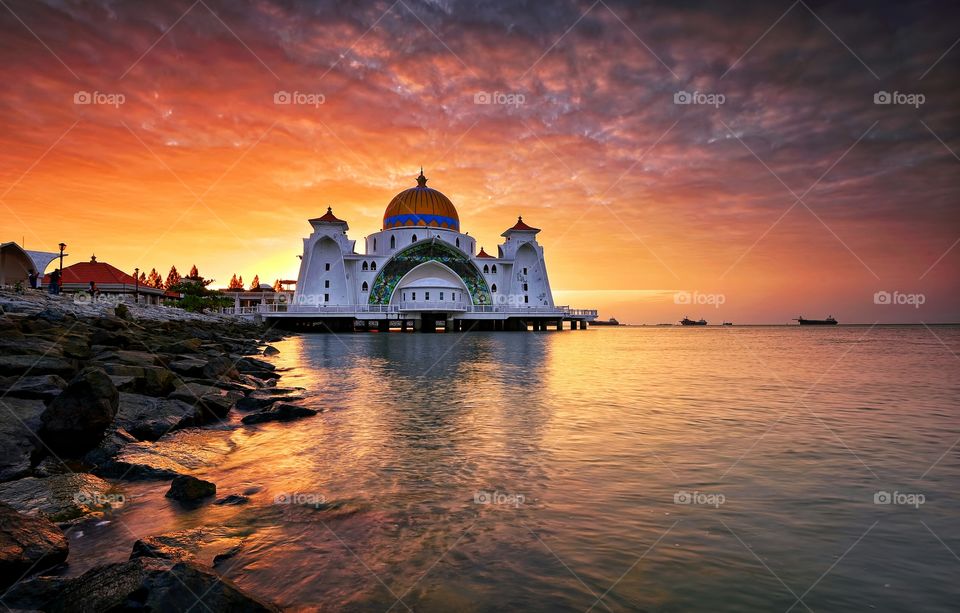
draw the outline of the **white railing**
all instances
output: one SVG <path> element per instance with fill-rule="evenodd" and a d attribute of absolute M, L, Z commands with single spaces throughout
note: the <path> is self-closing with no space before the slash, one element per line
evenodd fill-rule
<path fill-rule="evenodd" d="M 270 304 L 260 304 L 252 306 L 223 308 L 219 312 L 229 315 L 246 315 L 280 313 L 325 314 L 341 314 L 381 313 L 399 316 L 400 312 L 427 311 L 439 311 L 475 313 L 530 315 L 534 314 L 559 315 L 566 317 L 597 317 L 597 310 L 585 309 L 572 309 L 567 306 L 548 307 L 544 306 L 492 305 L 471 305 L 453 301 L 408 301 L 393 305 L 372 305 L 368 304 L 350 305 Z"/>
<path fill-rule="evenodd" d="M 396 308 L 400 311 L 432 311 L 436 310 L 447 311 L 466 311 L 471 307 L 464 302 L 456 301 L 400 301 Z"/>

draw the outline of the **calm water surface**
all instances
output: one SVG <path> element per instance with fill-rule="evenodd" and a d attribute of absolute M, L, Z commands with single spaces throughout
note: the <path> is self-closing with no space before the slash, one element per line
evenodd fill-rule
<path fill-rule="evenodd" d="M 237 583 L 289 610 L 544 611 L 804 611 L 956 611 L 960 597 L 960 493 L 960 416 L 960 328 L 889 327 L 680 329 L 640 328 L 531 333 L 309 335 L 282 341 L 276 364 L 289 369 L 280 384 L 307 388 L 310 405 L 327 412 L 296 423 L 186 431 L 158 445 L 180 455 L 186 470 L 217 483 L 219 495 L 257 490 L 245 506 L 183 510 L 164 498 L 166 483 L 124 484 L 130 502 L 104 526 L 89 525 L 71 536 L 72 574 L 106 560 L 125 560 L 136 537 L 203 526 L 243 541 L 242 552 L 217 568 Z M 896 504 L 875 504 L 879 492 L 888 492 Z"/>

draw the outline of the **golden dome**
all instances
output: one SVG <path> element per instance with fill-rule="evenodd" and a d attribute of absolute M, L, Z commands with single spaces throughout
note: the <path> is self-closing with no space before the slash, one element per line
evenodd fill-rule
<path fill-rule="evenodd" d="M 421 226 L 442 228 L 459 231 L 459 218 L 456 209 L 451 201 L 442 193 L 426 186 L 427 179 L 421 171 L 417 179 L 417 187 L 410 188 L 401 192 L 394 197 L 386 208 L 383 219 L 383 226 L 384 230 L 392 228 Z"/>

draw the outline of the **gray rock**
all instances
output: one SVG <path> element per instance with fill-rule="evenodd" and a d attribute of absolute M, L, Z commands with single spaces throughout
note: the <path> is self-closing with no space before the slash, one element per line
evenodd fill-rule
<path fill-rule="evenodd" d="M 111 424 L 116 415 L 119 401 L 119 393 L 107 374 L 99 368 L 89 367 L 83 370 L 69 383 L 67 387 L 50 405 L 41 417 L 42 425 L 39 433 L 41 438 L 54 452 L 66 454 L 80 454 L 96 446 L 102 439 L 105 431 Z"/>
<path fill-rule="evenodd" d="M 268 408 L 281 399 L 278 397 L 271 396 L 261 397 L 257 397 L 250 395 L 238 400 L 235 406 L 238 411 L 258 411 Z"/>
<path fill-rule="evenodd" d="M 203 376 L 212 380 L 227 379 L 234 380 L 239 378 L 239 374 L 233 362 L 227 357 L 221 355 L 212 357 L 208 360 L 206 365 L 203 370 Z"/>
<path fill-rule="evenodd" d="M 49 374 L 58 375 L 62 377 L 71 377 L 76 370 L 74 364 L 64 359 L 50 356 L 22 355 L 0 355 L 0 376 L 21 376 L 25 374 L 40 375 Z"/>
<path fill-rule="evenodd" d="M 216 495 L 216 485 L 211 482 L 199 479 L 195 477 L 187 475 L 182 475 L 174 478 L 168 491 L 165 496 L 182 502 L 195 502 Z"/>
<path fill-rule="evenodd" d="M 232 582 L 218 575 L 210 569 L 192 562 L 178 562 L 169 571 L 149 573 L 144 584 L 147 596 L 143 603 L 146 610 L 165 611 L 187 611 L 197 603 L 197 594 L 201 595 L 201 603 L 211 611 L 229 611 L 235 613 L 258 613 L 279 611 L 279 609 L 244 592 Z"/>
<path fill-rule="evenodd" d="M 169 398 L 182 401 L 200 407 L 210 416 L 214 419 L 222 419 L 242 396 L 242 394 L 199 383 L 191 382 L 177 388 L 174 392 L 170 394 Z"/>
<path fill-rule="evenodd" d="M 46 375 L 28 376 L 7 379 L 0 383 L 0 390 L 5 390 L 8 397 L 35 399 L 50 401 L 61 393 L 68 383 L 59 375 Z"/>
<path fill-rule="evenodd" d="M 137 439 L 122 428 L 112 428 L 106 432 L 104 437 L 98 445 L 86 454 L 83 459 L 85 463 L 100 466 L 104 465 L 111 461 L 126 445 L 137 442 Z"/>
<path fill-rule="evenodd" d="M 25 515 L 8 505 L 0 502 L 0 588 L 6 588 L 28 572 L 41 571 L 64 562 L 68 554 L 68 542 L 63 532 L 55 525 L 45 518 Z"/>
<path fill-rule="evenodd" d="M 115 424 L 140 440 L 154 441 L 170 431 L 201 424 L 203 420 L 200 410 L 195 406 L 177 399 L 161 398 L 121 392 Z"/>
<path fill-rule="evenodd" d="M 267 345 L 263 350 L 263 355 L 268 356 L 276 355 L 281 352 L 276 348 L 271 345 Z"/>
<path fill-rule="evenodd" d="M 269 410 L 251 414 L 244 416 L 241 421 L 245 424 L 255 424 L 273 421 L 279 421 L 284 422 L 317 415 L 318 411 L 292 404 L 282 403 Z"/>
<path fill-rule="evenodd" d="M 263 371 L 272 372 L 276 370 L 276 367 L 272 364 L 268 362 L 247 356 L 236 359 L 237 369 L 242 373 L 255 373 Z"/>
<path fill-rule="evenodd" d="M 135 392 L 137 388 L 137 378 L 132 376 L 109 375 L 111 380 L 119 392 Z"/>
<path fill-rule="evenodd" d="M 194 358 L 186 358 L 169 362 L 169 368 L 173 371 L 183 376 L 203 376 L 207 363 L 205 360 Z"/>
<path fill-rule="evenodd" d="M 41 400 L 13 398 L 0 399 L 0 481 L 7 481 L 25 476 L 29 473 L 31 465 L 31 456 L 39 440 L 35 434 L 40 428 L 42 415 L 46 408 Z"/>
<path fill-rule="evenodd" d="M 216 500 L 213 504 L 232 506 L 246 504 L 250 501 L 249 497 L 244 495 L 231 494 Z"/>
<path fill-rule="evenodd" d="M 95 330 L 90 339 L 91 345 L 95 345 L 126 348 L 134 344 L 134 342 L 130 335 L 122 332 L 107 330 Z"/>
<path fill-rule="evenodd" d="M 162 366 L 161 361 L 156 355 L 148 351 L 122 350 L 111 350 L 97 355 L 97 359 L 101 361 L 116 364 L 123 364 L 131 366 L 147 367 Z"/>
<path fill-rule="evenodd" d="M 202 344 L 202 340 L 195 338 L 191 338 L 164 345 L 159 350 L 164 353 L 175 354 L 196 353 L 200 351 Z"/>
<path fill-rule="evenodd" d="M 165 367 L 157 366 L 136 366 L 118 363 L 105 363 L 101 366 L 111 376 L 134 377 L 135 383 L 132 389 L 123 390 L 153 396 L 166 396 L 175 390 L 179 379 L 177 375 Z"/>
<path fill-rule="evenodd" d="M 22 513 L 35 514 L 45 517 L 55 522 L 68 522 L 93 513 L 99 513 L 123 504 L 123 497 L 108 483 L 102 479 L 93 475 L 84 473 L 69 473 L 42 478 L 28 477 L 15 481 L 0 484 L 0 499 Z"/>

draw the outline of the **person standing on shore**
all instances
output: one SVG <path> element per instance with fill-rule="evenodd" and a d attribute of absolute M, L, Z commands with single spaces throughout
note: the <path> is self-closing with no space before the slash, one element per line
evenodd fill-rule
<path fill-rule="evenodd" d="M 39 274 L 35 271 L 33 269 L 29 269 L 28 274 L 28 281 L 30 289 L 37 289 Z"/>
<path fill-rule="evenodd" d="M 61 273 L 59 269 L 55 269 L 49 276 L 50 277 L 49 290 L 50 295 L 59 295 L 61 287 L 60 288 Z"/>

